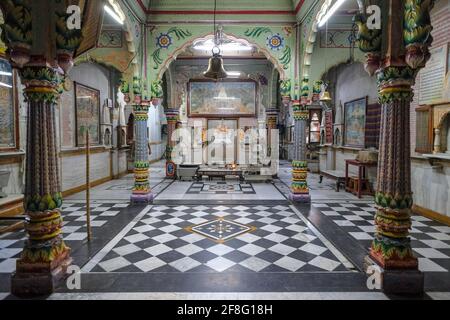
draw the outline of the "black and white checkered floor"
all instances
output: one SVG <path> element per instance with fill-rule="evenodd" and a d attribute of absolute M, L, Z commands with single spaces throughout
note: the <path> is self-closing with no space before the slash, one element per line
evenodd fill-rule
<path fill-rule="evenodd" d="M 263 206 L 202 206 L 177 206 L 155 205 L 136 223 L 132 225 L 127 233 L 118 237 L 108 245 L 110 249 L 100 252 L 94 259 L 95 265 L 91 263 L 82 270 L 97 272 L 249 272 L 308 272 L 347 271 L 353 267 L 345 258 L 304 219 L 294 207 L 285 205 Z"/>
<path fill-rule="evenodd" d="M 87 237 L 86 216 L 86 207 L 83 201 L 67 201 L 62 205 L 63 215 L 63 237 L 70 248 L 75 242 L 85 241 Z M 13 232 L 0 235 L 0 273 L 10 273 L 14 271 L 16 266 L 16 260 L 18 259 L 23 248 L 26 237 L 25 232 Z M 122 209 L 129 206 L 129 202 L 109 201 L 93 201 L 91 204 L 91 226 L 94 234 L 98 230 L 107 227 L 109 221 L 118 215 Z"/>
<path fill-rule="evenodd" d="M 189 188 L 186 194 L 254 194 L 256 193 L 251 183 L 228 182 L 226 181 L 218 181 L 216 182 L 194 182 Z"/>
<path fill-rule="evenodd" d="M 426 272 L 450 272 L 450 227 L 444 225 L 440 223 L 418 215 L 412 215 L 411 244 L 419 260 L 419 270 Z M 321 213 L 327 216 L 337 225 L 347 232 L 355 239 L 362 243 L 364 247 L 369 248 L 375 232 L 374 221 L 375 207 L 373 203 L 351 202 L 340 201 L 342 202 L 320 203 L 313 204 Z"/>
<path fill-rule="evenodd" d="M 287 204 L 261 205 L 155 205 L 139 209 L 136 213 L 140 212 L 135 219 L 123 215 L 119 224 L 116 220 L 129 208 L 129 203 L 114 201 L 93 201 L 91 219 L 94 234 L 103 236 L 113 226 L 117 227 L 100 247 L 96 254 L 82 269 L 87 272 L 255 272 L 343 272 L 353 270 L 353 265 L 325 237 L 320 234 L 308 220 L 293 207 Z M 413 216 L 413 227 L 411 231 L 412 244 L 419 261 L 419 267 L 423 272 L 450 273 L 450 227 L 421 216 Z M 374 231 L 373 218 L 375 211 L 373 203 L 358 201 L 340 201 L 338 202 L 312 203 L 315 208 L 330 219 L 335 226 L 346 232 L 365 247 L 369 248 Z M 85 207 L 82 201 L 69 201 L 64 204 L 64 238 L 70 247 L 86 245 Z M 12 273 L 15 269 L 15 263 L 23 247 L 26 234 L 22 231 L 0 235 L 0 273 Z"/>

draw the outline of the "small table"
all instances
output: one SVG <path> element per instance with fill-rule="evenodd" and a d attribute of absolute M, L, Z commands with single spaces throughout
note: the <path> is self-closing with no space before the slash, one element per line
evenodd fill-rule
<path fill-rule="evenodd" d="M 374 195 L 372 189 L 366 176 L 366 169 L 370 167 L 376 167 L 378 163 L 374 162 L 370 162 L 364 163 L 357 160 L 346 160 L 346 168 L 345 172 L 346 182 L 346 191 L 355 194 L 360 199 L 362 195 Z M 349 165 L 353 165 L 358 167 L 358 176 L 355 178 L 349 176 Z M 364 184 L 365 188 L 362 188 Z"/>
<path fill-rule="evenodd" d="M 346 184 L 346 175 L 344 171 L 336 170 L 323 170 L 321 171 L 320 172 L 319 183 L 322 183 L 323 177 L 325 176 L 330 178 L 336 180 L 336 184 L 335 191 L 339 192 L 341 183 L 344 187 Z"/>
<path fill-rule="evenodd" d="M 225 176 L 239 176 L 239 180 L 243 180 L 242 171 L 242 170 L 235 169 L 215 168 L 202 168 L 197 171 L 200 176 L 204 175 L 208 176 L 210 180 L 214 177 L 220 177 L 225 180 Z"/>

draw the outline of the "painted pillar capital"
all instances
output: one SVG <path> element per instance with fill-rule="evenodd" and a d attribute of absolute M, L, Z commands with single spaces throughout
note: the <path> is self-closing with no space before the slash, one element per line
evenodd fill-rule
<path fill-rule="evenodd" d="M 121 92 L 124 94 L 124 100 L 127 104 L 131 102 L 130 93 L 130 84 L 126 79 L 122 78 L 120 81 L 120 88 Z"/>
<path fill-rule="evenodd" d="M 178 109 L 166 109 L 165 113 L 168 122 L 178 122 L 180 113 Z"/>
<path fill-rule="evenodd" d="M 304 78 L 302 81 L 301 86 L 301 94 L 300 103 L 304 105 L 308 103 L 309 91 L 309 80 L 308 78 Z"/>
<path fill-rule="evenodd" d="M 163 99 L 164 95 L 164 93 L 162 85 L 162 80 L 153 80 L 151 84 L 151 96 L 152 104 L 155 106 L 159 106 L 161 103 Z"/>
<path fill-rule="evenodd" d="M 282 98 L 282 102 L 285 107 L 287 107 L 289 104 L 291 100 L 291 96 L 292 84 L 291 79 L 286 79 L 284 80 L 280 80 L 280 85 L 279 83 L 280 89 L 280 94 Z"/>
<path fill-rule="evenodd" d="M 323 81 L 321 80 L 316 80 L 313 85 L 313 89 L 312 100 L 314 102 L 316 102 L 320 100 L 320 96 L 322 91 Z"/>

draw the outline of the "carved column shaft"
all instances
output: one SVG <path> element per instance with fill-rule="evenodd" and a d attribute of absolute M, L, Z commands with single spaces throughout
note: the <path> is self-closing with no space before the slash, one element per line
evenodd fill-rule
<path fill-rule="evenodd" d="M 63 276 L 67 267 L 71 263 L 70 248 L 65 245 L 62 236 L 62 222 L 61 213 L 62 197 L 59 176 L 55 119 L 55 109 L 59 93 L 58 88 L 60 80 L 60 76 L 54 68 L 43 66 L 24 67 L 21 71 L 22 82 L 25 86 L 25 94 L 28 105 L 27 132 L 27 151 L 25 199 L 24 205 L 28 219 L 25 226 L 28 237 L 20 257 L 17 261 L 16 272 L 12 279 L 12 293 L 17 294 L 36 294 L 51 293 L 54 288 L 54 281 Z"/>
<path fill-rule="evenodd" d="M 409 230 L 411 226 L 411 211 L 412 203 L 411 180 L 410 145 L 410 103 L 413 97 L 412 88 L 416 72 L 409 67 L 388 67 L 384 69 L 380 69 L 378 73 L 380 101 L 382 108 L 379 157 L 375 200 L 377 209 L 375 220 L 377 234 L 372 244 L 370 256 L 385 269 L 408 268 L 417 269 L 418 263 L 412 252 L 409 236 Z"/>
<path fill-rule="evenodd" d="M 148 113 L 148 105 L 136 104 L 133 106 L 135 125 L 135 132 L 136 134 L 134 144 L 135 159 L 134 166 L 134 174 L 135 180 L 131 198 L 131 202 L 150 202 L 153 200 L 153 196 L 149 181 L 149 151 L 147 131 Z M 141 101 L 135 98 L 136 102 Z"/>
<path fill-rule="evenodd" d="M 308 165 L 306 157 L 306 128 L 309 117 L 309 112 L 305 106 L 300 105 L 300 103 L 297 99 L 293 104 L 293 110 L 295 123 L 294 130 L 294 156 L 295 158 L 292 162 L 292 177 L 291 192 L 289 197 L 292 201 L 303 202 L 311 202 L 307 180 L 307 175 Z"/>

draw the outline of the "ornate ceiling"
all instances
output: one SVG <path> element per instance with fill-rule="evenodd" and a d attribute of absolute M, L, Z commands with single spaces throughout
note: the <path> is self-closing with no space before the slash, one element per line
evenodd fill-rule
<path fill-rule="evenodd" d="M 225 10 L 229 11 L 248 10 L 257 11 L 255 10 L 280 11 L 293 11 L 299 0 L 279 0 L 275 1 L 271 0 L 217 0 L 217 11 Z M 173 11 L 171 10 L 180 11 L 206 11 L 213 10 L 214 6 L 214 1 L 210 0 L 141 0 L 149 11 Z"/>

